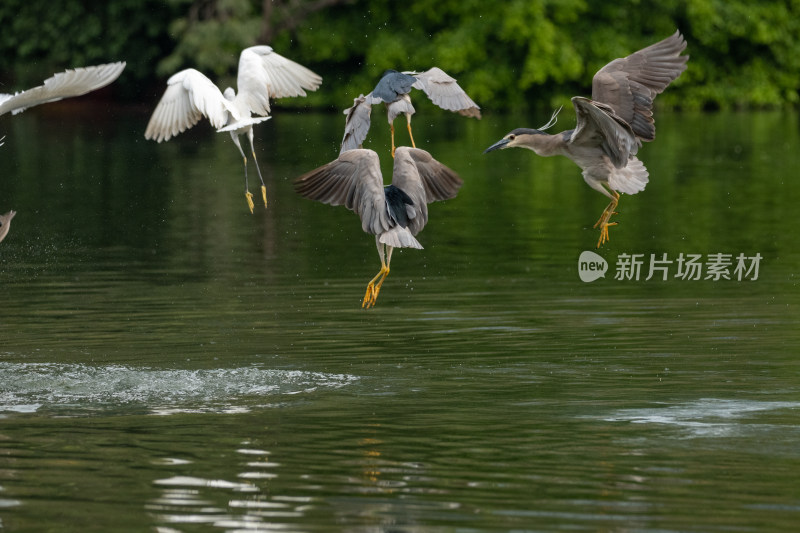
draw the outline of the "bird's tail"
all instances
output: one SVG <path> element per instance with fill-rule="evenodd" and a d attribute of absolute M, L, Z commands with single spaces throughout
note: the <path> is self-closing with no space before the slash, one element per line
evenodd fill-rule
<path fill-rule="evenodd" d="M 224 127 L 217 129 L 217 132 L 224 132 L 235 131 L 239 129 L 254 125 L 272 118 L 270 115 L 266 117 L 248 117 L 229 124 Z"/>
<path fill-rule="evenodd" d="M 649 174 L 643 163 L 635 157 L 631 157 L 626 166 L 620 169 L 616 169 L 609 175 L 608 184 L 611 189 L 627 194 L 635 194 L 645 189 L 649 179 Z"/>
<path fill-rule="evenodd" d="M 379 242 L 395 248 L 411 248 L 422 249 L 422 246 L 416 239 L 408 229 L 401 226 L 394 226 L 394 227 L 380 235 Z"/>

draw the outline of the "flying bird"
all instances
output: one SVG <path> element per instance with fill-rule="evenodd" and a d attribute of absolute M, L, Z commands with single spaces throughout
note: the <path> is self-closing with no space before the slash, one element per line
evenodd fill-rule
<path fill-rule="evenodd" d="M 42 85 L 13 94 L 0 94 L 0 115 L 7 113 L 17 114 L 28 108 L 38 105 L 57 101 L 64 98 L 80 96 L 108 85 L 118 78 L 126 66 L 125 61 L 106 64 L 65 70 L 45 80 Z"/>
<path fill-rule="evenodd" d="M 267 204 L 266 187 L 255 156 L 253 126 L 270 118 L 270 99 L 300 96 L 306 96 L 305 90 L 315 91 L 320 85 L 322 78 L 307 68 L 274 52 L 270 46 L 262 45 L 244 49 L 240 55 L 237 80 L 238 94 L 230 87 L 223 92 L 201 72 L 191 68 L 180 71 L 168 79 L 167 88 L 151 117 L 145 132 L 145 138 L 159 142 L 166 141 L 195 125 L 202 117 L 206 117 L 217 132 L 229 132 L 244 161 L 246 200 L 252 214 L 254 205 L 248 184 L 247 171 L 247 158 L 238 139 L 240 135 L 247 134 L 254 163 L 261 181 L 261 189 L 265 208 Z"/>
<path fill-rule="evenodd" d="M 413 88 L 422 90 L 434 104 L 446 110 L 457 112 L 463 116 L 481 118 L 480 109 L 458 84 L 456 80 L 437 67 L 421 73 L 386 70 L 373 90 L 365 96 L 363 94 L 354 99 L 353 106 L 343 112 L 346 116 L 345 131 L 340 152 L 362 147 L 370 126 L 371 109 L 373 105 L 385 103 L 392 141 L 392 156 L 395 152 L 394 131 L 393 121 L 398 116 L 405 113 L 411 144 L 415 147 L 411 125 L 411 117 L 415 112 L 409 94 Z"/>
<path fill-rule="evenodd" d="M 381 263 L 381 270 L 368 284 L 361 308 L 368 308 L 375 305 L 381 287 L 389 272 L 392 253 L 395 248 L 423 248 L 415 237 L 425 226 L 428 220 L 427 203 L 454 198 L 463 182 L 455 172 L 435 159 L 425 150 L 399 146 L 394 160 L 392 184 L 384 187 L 378 154 L 369 149 L 355 149 L 341 153 L 337 159 L 297 178 L 294 183 L 295 189 L 301 196 L 330 205 L 343 205 L 360 216 L 363 232 L 374 235 Z"/>
<path fill-rule="evenodd" d="M 654 98 L 685 71 L 689 56 L 679 54 L 687 47 L 681 32 L 677 31 L 672 36 L 623 58 L 616 59 L 599 70 L 593 77 L 591 99 L 578 96 L 571 98 L 577 117 L 575 128 L 553 135 L 544 132 L 545 127 L 537 129 L 519 128 L 512 131 L 483 152 L 514 147 L 528 148 L 541 156 L 564 155 L 578 165 L 587 184 L 611 200 L 594 227 L 601 229 L 597 248 L 609 240 L 608 227 L 618 224 L 609 220 L 615 213 L 621 193 L 636 194 L 644 189 L 649 179 L 648 171 L 636 155 L 643 141 L 653 141 L 656 135 L 652 109 Z M 554 124 L 555 115 L 548 125 Z"/>
<path fill-rule="evenodd" d="M 16 214 L 17 211 L 11 210 L 6 213 L 0 216 L 0 242 L 2 242 L 8 233 L 10 226 L 11 221 Z"/>

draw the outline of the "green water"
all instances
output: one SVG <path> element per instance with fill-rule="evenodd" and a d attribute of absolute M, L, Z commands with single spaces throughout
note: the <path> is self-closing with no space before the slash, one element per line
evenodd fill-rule
<path fill-rule="evenodd" d="M 541 125 L 550 113 L 526 117 L 486 116 L 480 123 L 423 107 L 414 120 L 417 144 L 459 172 L 466 183 L 455 200 L 430 205 L 430 223 L 418 237 L 425 250 L 397 250 L 375 309 L 360 309 L 366 284 L 381 267 L 373 240 L 348 210 L 312 203 L 293 194 L 291 179 L 336 157 L 344 120 L 340 115 L 280 113 L 256 130 L 258 154 L 271 202 L 250 215 L 244 200 L 241 161 L 230 139 L 202 125 L 161 146 L 142 138 L 149 110 L 105 108 L 93 114 L 70 106 L 0 118 L 0 212 L 19 211 L 0 249 L 0 531 L 155 531 L 159 533 L 222 531 L 794 531 L 800 520 L 800 394 L 797 219 L 800 130 L 796 113 L 658 114 L 658 138 L 639 152 L 652 177 L 645 192 L 622 198 L 609 244 L 596 251 L 597 231 L 591 228 L 607 201 L 586 186 L 573 163 L 520 150 L 481 152 L 513 127 Z M 731 254 L 730 280 L 675 278 L 679 255 Z M 578 256 L 591 249 L 609 263 L 605 277 L 587 284 L 579 278 Z M 389 173 L 388 128 L 377 119 L 367 145 L 378 150 Z M 640 279 L 615 279 L 621 256 L 643 254 Z M 735 277 L 737 255 L 761 257 L 758 276 Z M 651 257 L 667 258 L 668 280 L 647 276 Z M 558 127 L 571 128 L 572 115 L 564 112 Z"/>

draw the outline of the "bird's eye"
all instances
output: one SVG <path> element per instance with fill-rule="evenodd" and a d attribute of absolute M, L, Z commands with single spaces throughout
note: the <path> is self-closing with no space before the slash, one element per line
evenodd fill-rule
<path fill-rule="evenodd" d="M 515 134 L 514 136 L 513 134 L 508 136 L 508 140 L 513 141 L 515 138 Z"/>

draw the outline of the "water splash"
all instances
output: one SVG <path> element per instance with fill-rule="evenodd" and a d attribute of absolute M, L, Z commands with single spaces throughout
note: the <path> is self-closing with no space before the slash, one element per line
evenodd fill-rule
<path fill-rule="evenodd" d="M 621 409 L 603 419 L 610 422 L 628 422 L 638 424 L 655 424 L 678 427 L 687 430 L 694 436 L 738 436 L 745 432 L 748 427 L 754 425 L 765 425 L 757 419 L 769 412 L 784 410 L 795 410 L 800 408 L 800 402 L 741 400 L 706 398 L 690 402 L 662 407 L 631 409 Z"/>
<path fill-rule="evenodd" d="M 353 375 L 270 369 L 256 366 L 213 369 L 161 369 L 120 365 L 107 365 L 97 366 L 78 364 L 35 363 L 0 363 L 0 411 L 33 412 L 44 410 L 79 412 L 122 409 L 144 410 L 154 414 L 170 414 L 182 412 L 247 412 L 256 404 L 280 402 L 287 395 L 310 393 L 323 389 L 337 389 L 353 383 L 359 379 Z"/>

